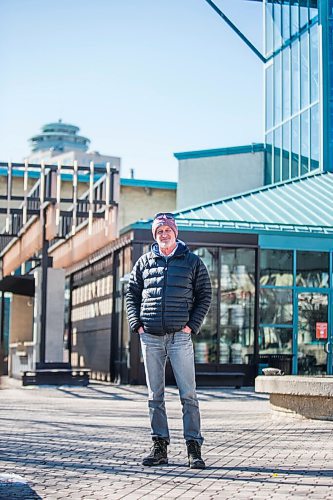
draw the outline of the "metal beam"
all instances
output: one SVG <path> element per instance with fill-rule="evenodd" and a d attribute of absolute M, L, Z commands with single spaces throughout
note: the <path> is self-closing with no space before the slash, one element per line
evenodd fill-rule
<path fill-rule="evenodd" d="M 263 63 L 267 63 L 267 59 L 265 57 L 250 41 L 236 26 L 216 5 L 212 0 L 205 0 L 210 6 L 229 26 L 242 40 Z"/>

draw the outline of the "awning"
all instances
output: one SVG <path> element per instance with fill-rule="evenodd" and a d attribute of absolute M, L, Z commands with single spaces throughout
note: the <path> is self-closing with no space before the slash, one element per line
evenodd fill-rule
<path fill-rule="evenodd" d="M 34 297 L 35 293 L 35 282 L 34 277 L 30 275 L 24 276 L 14 276 L 5 276 L 0 282 L 0 291 L 5 292 L 10 292 L 14 294 L 22 295 L 32 297 Z"/>

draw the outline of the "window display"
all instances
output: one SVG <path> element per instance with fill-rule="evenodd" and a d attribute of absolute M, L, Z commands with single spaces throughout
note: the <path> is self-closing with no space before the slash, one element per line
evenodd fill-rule
<path fill-rule="evenodd" d="M 222 249 L 221 254 L 221 272 L 220 331 L 219 354 L 219 363 L 224 364 L 228 363 L 237 364 L 248 363 L 250 356 L 253 352 L 254 338 L 254 317 L 255 295 L 255 250 L 251 249 L 234 248 L 232 249 Z"/>

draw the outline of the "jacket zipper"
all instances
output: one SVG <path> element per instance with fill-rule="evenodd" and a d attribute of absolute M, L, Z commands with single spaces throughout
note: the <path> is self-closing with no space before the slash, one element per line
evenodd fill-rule
<path fill-rule="evenodd" d="M 165 299 L 166 285 L 167 277 L 168 265 L 168 261 L 167 259 L 163 259 L 165 260 L 164 275 L 163 291 L 162 304 L 162 326 L 164 333 L 165 331 Z"/>

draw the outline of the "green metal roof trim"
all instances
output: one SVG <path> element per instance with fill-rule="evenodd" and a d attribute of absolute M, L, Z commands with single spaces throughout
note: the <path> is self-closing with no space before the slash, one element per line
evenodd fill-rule
<path fill-rule="evenodd" d="M 179 160 L 183 160 L 188 159 L 210 157 L 223 156 L 239 154 L 263 152 L 265 149 L 265 145 L 261 143 L 254 143 L 249 145 L 230 147 L 215 149 L 204 150 L 185 152 L 174 153 L 175 158 Z"/>
<path fill-rule="evenodd" d="M 176 190 L 177 188 L 177 182 L 159 181 L 147 180 L 137 179 L 125 178 L 121 178 L 120 181 L 120 185 L 122 186 L 137 187 L 142 187 L 158 189 L 163 189 Z"/>
<path fill-rule="evenodd" d="M 218 200 L 183 210 L 175 213 L 175 218 L 180 219 L 222 221 L 241 221 L 254 224 L 261 223 L 312 227 L 333 227 L 333 173 L 326 172 L 306 175 L 302 178 L 264 187 L 235 196 Z"/>
<path fill-rule="evenodd" d="M 253 232 L 257 233 L 278 232 L 304 234 L 317 234 L 333 236 L 333 173 L 326 172 L 310 175 L 283 183 L 267 186 L 235 196 L 210 202 L 203 205 L 193 207 L 174 213 L 179 229 L 186 230 L 236 232 Z M 131 228 L 146 228 L 151 226 L 151 220 L 139 221 Z"/>

